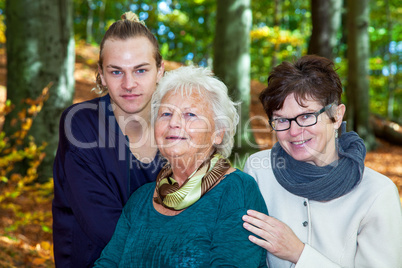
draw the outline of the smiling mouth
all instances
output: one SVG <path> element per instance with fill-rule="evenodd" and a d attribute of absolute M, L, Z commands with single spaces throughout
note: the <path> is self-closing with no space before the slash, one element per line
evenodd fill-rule
<path fill-rule="evenodd" d="M 301 145 L 311 140 L 312 139 L 308 139 L 308 140 L 297 141 L 295 142 L 291 142 L 291 144 L 296 145 Z"/>

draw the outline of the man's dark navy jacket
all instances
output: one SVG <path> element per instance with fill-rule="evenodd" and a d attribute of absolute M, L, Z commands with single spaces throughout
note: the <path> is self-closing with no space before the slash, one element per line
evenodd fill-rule
<path fill-rule="evenodd" d="M 128 146 L 128 140 L 120 130 L 111 108 L 109 95 L 74 105 L 65 110 L 60 120 L 59 139 L 59 145 L 54 164 L 54 197 L 52 210 L 53 214 L 53 235 L 55 263 L 57 268 L 72 267 L 91 267 L 111 238 L 123 207 L 132 193 L 139 187 L 148 182 L 155 181 L 156 177 L 164 163 L 157 153 L 153 162 L 146 164 L 139 162 L 132 154 Z"/>

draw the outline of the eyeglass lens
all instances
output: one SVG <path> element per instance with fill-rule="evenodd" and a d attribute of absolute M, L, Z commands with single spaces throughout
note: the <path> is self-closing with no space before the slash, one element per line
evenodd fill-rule
<path fill-rule="evenodd" d="M 304 127 L 310 126 L 315 124 L 317 122 L 317 118 L 315 114 L 302 114 L 293 119 L 279 118 L 272 121 L 272 125 L 275 130 L 284 130 L 290 128 L 291 121 L 296 121 L 299 126 Z"/>

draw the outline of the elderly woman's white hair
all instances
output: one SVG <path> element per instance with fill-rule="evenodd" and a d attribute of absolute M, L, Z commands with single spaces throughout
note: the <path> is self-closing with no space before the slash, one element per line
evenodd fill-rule
<path fill-rule="evenodd" d="M 222 144 L 214 145 L 218 153 L 225 157 L 229 157 L 231 153 L 234 143 L 234 137 L 239 120 L 239 116 L 236 109 L 236 104 L 228 97 L 228 90 L 225 84 L 213 75 L 212 71 L 206 68 L 190 66 L 184 66 L 175 70 L 165 73 L 152 97 L 152 125 L 154 125 L 157 118 L 158 111 L 163 97 L 169 92 L 180 92 L 184 96 L 190 96 L 193 90 L 197 90 L 211 105 L 213 113 L 213 118 L 215 125 L 215 132 L 224 132 Z"/>

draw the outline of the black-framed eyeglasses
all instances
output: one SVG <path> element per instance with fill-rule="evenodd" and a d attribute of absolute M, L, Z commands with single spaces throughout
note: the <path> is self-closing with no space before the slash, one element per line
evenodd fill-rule
<path fill-rule="evenodd" d="M 291 125 L 291 122 L 294 121 L 301 127 L 307 127 L 315 125 L 317 122 L 318 116 L 329 109 L 335 104 L 331 103 L 323 108 L 317 112 L 311 113 L 307 113 L 301 114 L 293 118 L 276 118 L 272 120 L 269 120 L 269 123 L 274 130 L 277 131 L 284 131 L 290 129 Z"/>

